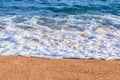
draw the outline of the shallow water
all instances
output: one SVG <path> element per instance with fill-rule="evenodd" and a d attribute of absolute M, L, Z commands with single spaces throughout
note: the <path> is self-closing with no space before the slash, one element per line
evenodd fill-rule
<path fill-rule="evenodd" d="M 109 27 L 120 28 L 120 1 L 118 0 L 79 0 L 40 0 L 1 0 L 0 3 L 0 18 L 1 18 L 0 22 L 0 26 L 5 26 L 5 27 L 9 26 L 13 26 L 22 27 L 23 29 L 23 25 L 26 29 L 26 26 L 33 28 L 36 27 L 40 27 L 46 28 L 46 27 L 54 29 L 59 29 L 69 27 L 80 29 L 89 29 L 99 27 Z M 5 22 L 4 20 L 5 18 Z"/>
<path fill-rule="evenodd" d="M 120 1 L 118 0 L 68 0 L 16 0 L 0 0 L 0 55 L 13 55 L 34 56 L 40 57 L 61 58 L 85 58 L 106 59 L 120 59 Z"/>

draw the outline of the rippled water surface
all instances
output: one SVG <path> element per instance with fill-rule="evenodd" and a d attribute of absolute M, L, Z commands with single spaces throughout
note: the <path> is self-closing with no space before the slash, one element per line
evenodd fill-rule
<path fill-rule="evenodd" d="M 0 0 L 0 55 L 20 55 L 29 56 L 46 57 L 50 57 L 54 58 L 58 57 L 67 58 L 85 58 L 106 59 L 120 59 L 120 0 Z"/>
<path fill-rule="evenodd" d="M 17 23 L 19 23 L 23 24 L 24 22 L 29 20 L 31 19 L 33 20 L 32 24 L 31 22 L 27 24 L 27 26 L 34 27 L 35 27 L 34 24 L 37 25 L 37 27 L 41 27 L 41 26 L 53 28 L 53 29 L 58 28 L 58 29 L 64 27 L 71 27 L 79 29 L 82 29 L 87 28 L 87 29 L 91 28 L 91 26 L 95 28 L 101 26 L 114 27 L 119 28 L 120 24 L 120 5 L 120 1 L 118 0 L 79 0 L 81 1 L 77 0 L 0 0 L 0 14 L 2 18 L 9 17 L 8 21 L 6 22 L 15 23 L 13 26 L 19 25 L 19 27 L 22 26 Z M 0 24 L 1 26 L 9 24 L 7 23 L 2 20 Z M 35 23 L 36 21 L 36 24 Z"/>
<path fill-rule="evenodd" d="M 0 3 L 0 8 L 1 14 L 13 14 L 11 15 L 20 14 L 25 14 L 42 15 L 55 15 L 53 16 L 62 15 L 68 15 L 72 14 L 71 15 L 88 13 L 89 14 L 100 14 L 104 13 L 109 14 L 120 15 L 120 1 L 118 0 L 1 0 Z"/>

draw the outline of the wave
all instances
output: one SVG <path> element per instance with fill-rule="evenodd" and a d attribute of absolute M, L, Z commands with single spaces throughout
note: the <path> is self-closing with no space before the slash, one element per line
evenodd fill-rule
<path fill-rule="evenodd" d="M 1 0 L 0 3 L 0 55 L 11 55 L 34 56 L 39 57 L 60 58 L 83 58 L 104 59 L 120 59 L 120 1 L 118 0 L 68 0 L 15 0 Z"/>
<path fill-rule="evenodd" d="M 120 23 L 120 18 L 119 16 L 111 15 L 91 15 L 85 14 L 83 15 L 71 15 L 64 17 L 53 17 L 39 16 L 33 15 L 35 16 L 27 15 L 14 15 L 0 16 L 0 55 L 11 55 L 18 56 L 16 55 L 27 56 L 45 57 L 50 58 L 84 58 L 103 59 L 120 59 L 120 31 L 119 27 Z"/>
<path fill-rule="evenodd" d="M 0 3 L 0 15 L 6 15 L 4 14 L 9 15 L 7 14 L 15 15 L 13 14 L 18 15 L 26 14 L 43 15 L 57 15 L 55 14 L 60 15 L 72 15 L 87 14 L 85 13 L 92 14 L 100 14 L 104 13 L 107 14 L 120 15 L 120 4 L 119 0 L 91 0 L 93 1 L 89 0 L 80 0 L 82 1 L 76 0 L 68 0 L 70 1 L 66 0 L 43 0 L 45 1 L 41 0 L 7 0 L 3 1 L 3 0 Z"/>
<path fill-rule="evenodd" d="M 33 28 L 49 28 L 54 30 L 55 28 L 55 30 L 68 29 L 84 30 L 88 29 L 91 30 L 95 29 L 99 27 L 108 27 L 113 28 L 120 29 L 120 17 L 118 16 L 108 14 L 104 15 L 93 15 L 86 14 L 82 15 L 72 15 L 61 17 L 40 16 L 34 15 L 14 15 L 0 16 L 0 25 L 1 27 L 5 27 L 5 28 L 10 26 L 15 27 L 23 28 L 27 29 L 31 28 L 35 29 Z"/>
<path fill-rule="evenodd" d="M 29 29 L 29 30 L 17 28 L 18 27 L 7 27 L 6 29 L 2 28 L 0 28 L 0 55 L 10 55 L 19 56 L 17 55 L 26 56 L 42 57 L 49 58 L 83 58 L 90 59 L 88 58 L 99 59 L 106 59 L 104 60 L 111 59 L 120 59 L 120 30 L 109 28 L 101 27 L 91 31 L 92 30 L 79 31 L 73 30 L 75 31 L 65 30 L 60 30 L 42 29 Z"/>

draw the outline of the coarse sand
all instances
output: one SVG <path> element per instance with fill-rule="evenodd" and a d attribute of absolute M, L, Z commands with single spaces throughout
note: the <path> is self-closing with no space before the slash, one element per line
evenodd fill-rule
<path fill-rule="evenodd" d="M 120 80 L 120 60 L 106 60 L 108 61 L 102 60 L 95 60 L 77 59 L 51 59 L 39 58 L 31 57 L 13 56 L 0 56 L 0 80 Z"/>

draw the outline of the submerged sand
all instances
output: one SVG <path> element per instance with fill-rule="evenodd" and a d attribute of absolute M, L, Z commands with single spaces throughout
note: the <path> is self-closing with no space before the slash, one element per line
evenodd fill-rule
<path fill-rule="evenodd" d="M 120 80 L 120 61 L 118 60 L 107 60 L 109 61 L 101 60 L 92 60 L 74 59 L 47 59 L 41 58 L 25 57 L 17 56 L 19 57 L 11 56 L 1 56 L 0 59 L 0 80 Z"/>
<path fill-rule="evenodd" d="M 103 27 L 97 28 L 93 30 L 86 30 L 82 31 L 78 30 L 61 30 L 43 29 L 33 29 L 29 30 L 17 28 L 15 27 L 13 28 L 9 27 L 11 28 L 1 29 L 0 34 L 0 55 L 12 55 L 17 56 L 15 55 L 28 56 L 33 56 L 49 58 L 82 58 L 89 59 L 87 58 L 101 59 L 99 60 L 103 59 L 107 60 L 108 59 L 120 59 L 120 31 L 119 29 L 107 28 Z"/>

